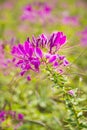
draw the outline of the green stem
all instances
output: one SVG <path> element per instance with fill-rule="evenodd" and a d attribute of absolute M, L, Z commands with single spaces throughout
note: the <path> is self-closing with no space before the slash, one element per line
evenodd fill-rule
<path fill-rule="evenodd" d="M 41 121 L 31 120 L 26 120 L 22 121 L 25 123 L 29 123 L 39 125 L 46 128 L 48 130 L 52 130 L 52 128 L 51 128 L 46 124 Z"/>
<path fill-rule="evenodd" d="M 80 124 L 78 118 L 77 113 L 73 104 L 71 102 L 74 114 L 77 124 L 78 130 L 80 130 L 79 125 Z"/>
<path fill-rule="evenodd" d="M 68 98 L 69 101 L 71 105 L 74 115 L 77 125 L 78 130 L 80 130 L 79 124 L 80 125 L 78 118 L 77 113 L 74 107 L 73 103 L 72 103 L 70 98 Z M 64 96 L 65 104 L 68 105 L 70 104 L 66 104 L 66 97 L 68 97 L 69 96 L 65 89 L 65 86 L 63 83 L 64 86 L 62 87 L 61 88 Z M 53 78 L 55 78 L 53 76 L 55 75 L 52 75 L 56 72 L 52 73 L 54 72 L 47 66 L 47 68 L 46 68 L 50 73 Z M 69 106 L 68 107 L 69 110 Z M 55 83 L 55 82 L 54 81 L 54 83 Z M 70 108 L 70 110 L 71 110 L 71 109 Z"/>

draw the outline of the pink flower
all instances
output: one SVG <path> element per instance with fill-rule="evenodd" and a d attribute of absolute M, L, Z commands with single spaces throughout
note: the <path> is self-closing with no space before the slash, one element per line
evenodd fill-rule
<path fill-rule="evenodd" d="M 36 39 L 33 35 L 31 42 L 29 38 L 27 38 L 27 40 L 22 44 L 24 45 L 20 44 L 16 45 L 18 46 L 13 46 L 12 50 L 12 54 L 14 58 L 13 59 L 14 64 L 15 62 L 16 67 L 20 67 L 21 69 L 21 73 L 20 71 L 21 76 L 23 76 L 27 73 L 26 72 L 30 71 L 30 70 L 35 72 L 39 72 L 40 68 L 40 65 L 46 64 L 46 63 L 51 65 L 52 67 L 56 69 L 56 71 L 60 72 L 61 69 L 63 73 L 63 68 L 68 65 L 69 65 L 69 63 L 66 58 L 67 57 L 58 54 L 58 51 L 61 47 L 62 46 L 66 43 L 66 36 L 62 34 L 64 33 L 62 32 L 57 32 L 53 33 L 48 39 L 44 34 L 42 34 L 38 37 Z M 27 76 L 27 80 L 31 80 L 30 76 Z"/>
<path fill-rule="evenodd" d="M 73 90 L 69 90 L 68 93 L 69 94 L 72 96 L 74 96 L 74 91 Z"/>
<path fill-rule="evenodd" d="M 74 16 L 64 16 L 62 21 L 64 25 L 65 24 L 76 26 L 79 25 L 78 17 Z"/>
<path fill-rule="evenodd" d="M 32 22 L 35 22 L 37 19 L 40 20 L 43 18 L 45 21 L 45 16 L 47 18 L 50 14 L 52 10 L 52 8 L 47 4 L 43 2 L 44 3 L 40 2 L 35 2 L 37 3 L 30 4 L 25 6 L 24 9 L 23 13 L 21 17 L 22 20 L 28 20 Z"/>
<path fill-rule="evenodd" d="M 18 120 L 23 120 L 24 117 L 23 114 L 19 113 L 18 116 Z"/>
<path fill-rule="evenodd" d="M 27 76 L 27 80 L 30 81 L 31 79 L 31 77 L 29 76 Z"/>
<path fill-rule="evenodd" d="M 83 31 L 80 32 L 80 38 L 81 36 L 80 42 L 82 46 L 86 47 L 87 45 L 87 27 L 85 27 Z"/>
<path fill-rule="evenodd" d="M 0 121 L 2 122 L 6 120 L 8 116 L 9 117 L 10 117 L 15 120 L 20 120 L 18 121 L 22 120 L 21 121 L 24 119 L 24 115 L 20 113 L 16 113 L 15 111 L 0 111 Z"/>
<path fill-rule="evenodd" d="M 62 34 L 64 33 L 62 32 L 55 32 L 57 33 L 53 33 L 50 38 L 49 41 L 50 49 L 50 53 L 53 53 L 54 46 L 56 48 L 54 52 L 60 49 L 61 46 L 66 43 L 66 36 Z"/>

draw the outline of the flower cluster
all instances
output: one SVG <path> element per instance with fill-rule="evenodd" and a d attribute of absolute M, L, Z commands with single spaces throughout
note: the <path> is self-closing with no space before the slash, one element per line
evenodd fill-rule
<path fill-rule="evenodd" d="M 39 3 L 30 4 L 26 5 L 26 7 L 24 9 L 22 16 L 21 15 L 22 20 L 28 20 L 33 22 L 37 20 L 35 19 L 38 19 L 39 17 L 39 19 L 44 17 L 44 18 L 50 15 L 50 13 L 52 10 L 50 6 L 46 3 L 38 2 Z"/>
<path fill-rule="evenodd" d="M 6 121 L 5 120 L 9 117 L 10 117 L 15 120 L 19 121 L 24 119 L 24 118 L 23 114 L 19 113 L 17 113 L 14 111 L 0 111 L 0 122 Z"/>
<path fill-rule="evenodd" d="M 8 118 L 12 118 L 10 119 L 17 121 L 18 123 L 14 126 L 14 130 L 16 130 L 23 124 L 24 116 L 24 115 L 20 113 L 16 113 L 15 111 L 11 111 L 10 109 L 10 111 L 6 111 L 2 110 L 1 112 L 0 110 L 0 123 L 4 123 L 2 122 L 7 121 Z M 10 126 L 9 125 L 9 127 L 10 127 Z"/>
<path fill-rule="evenodd" d="M 78 26 L 79 25 L 79 21 L 77 16 L 64 16 L 62 21 L 63 23 L 64 24 L 69 25 Z"/>
<path fill-rule="evenodd" d="M 29 38 L 27 38 L 27 40 L 23 43 L 25 44 L 18 44 L 18 45 L 13 47 L 12 49 L 13 61 L 17 67 L 20 67 L 22 71 L 21 72 L 20 74 L 23 76 L 25 73 L 31 70 L 37 72 L 39 72 L 40 68 L 40 65 L 45 65 L 50 64 L 54 69 L 60 73 L 64 72 L 63 71 L 64 66 L 66 66 L 70 63 L 66 60 L 66 57 L 62 55 L 60 55 L 59 56 L 58 51 L 61 47 L 62 46 L 66 43 L 66 36 L 62 34 L 64 33 L 62 32 L 56 32 L 54 33 L 48 38 L 43 34 L 42 34 L 38 37 L 36 39 L 33 35 L 32 40 L 31 42 Z M 29 80 L 31 79 L 29 75 L 27 77 L 28 81 Z"/>
<path fill-rule="evenodd" d="M 87 27 L 85 28 L 84 29 L 84 30 L 80 32 L 81 40 L 80 41 L 82 46 L 87 46 Z"/>

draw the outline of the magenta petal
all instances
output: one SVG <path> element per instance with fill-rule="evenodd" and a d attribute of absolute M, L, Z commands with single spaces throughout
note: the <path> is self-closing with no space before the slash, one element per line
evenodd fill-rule
<path fill-rule="evenodd" d="M 18 120 L 23 120 L 24 117 L 23 114 L 19 113 L 18 116 Z"/>
<path fill-rule="evenodd" d="M 36 59 L 37 60 L 32 60 L 31 63 L 32 64 L 36 66 L 38 65 L 39 66 L 40 65 L 40 61 Z"/>
<path fill-rule="evenodd" d="M 16 54 L 18 55 L 22 55 L 23 54 L 19 48 L 17 46 L 17 50 Z"/>
<path fill-rule="evenodd" d="M 60 42 L 59 40 L 60 45 L 63 45 L 66 41 L 66 36 L 62 36 L 64 37 L 60 38 Z"/>
<path fill-rule="evenodd" d="M 59 59 L 62 60 L 66 57 L 64 56 L 59 56 Z"/>
<path fill-rule="evenodd" d="M 32 37 L 32 45 L 35 46 L 36 46 L 36 39 L 33 35 Z"/>
<path fill-rule="evenodd" d="M 46 36 L 43 34 L 41 34 L 41 38 L 45 40 L 47 40 Z"/>
<path fill-rule="evenodd" d="M 46 5 L 45 5 L 44 9 L 45 13 L 50 13 L 52 9 L 51 8 L 50 6 Z"/>
<path fill-rule="evenodd" d="M 15 62 L 16 60 L 16 58 L 14 58 L 13 57 L 12 62 Z"/>
<path fill-rule="evenodd" d="M 51 58 L 49 60 L 50 63 L 54 62 L 56 60 L 57 56 L 55 55 L 51 56 Z"/>
<path fill-rule="evenodd" d="M 3 111 L 1 111 L 0 114 L 0 118 L 3 118 L 4 117 L 6 113 Z"/>
<path fill-rule="evenodd" d="M 15 46 L 13 46 L 11 53 L 13 54 L 17 53 L 17 47 Z"/>
<path fill-rule="evenodd" d="M 35 49 L 31 47 L 28 49 L 28 53 L 30 57 L 32 57 L 34 50 Z"/>
<path fill-rule="evenodd" d="M 29 41 L 25 41 L 25 44 L 24 45 L 26 53 L 29 54 L 30 57 L 32 57 L 34 49 L 32 48 Z"/>
<path fill-rule="evenodd" d="M 54 42 L 55 46 L 56 45 L 59 43 L 60 39 L 60 37 L 61 33 L 59 32 L 58 32 Z"/>
<path fill-rule="evenodd" d="M 59 63 L 58 62 L 54 62 L 53 66 L 56 67 L 58 67 Z"/>
<path fill-rule="evenodd" d="M 27 70 L 31 69 L 31 68 L 30 64 L 26 64 L 25 69 Z"/>
<path fill-rule="evenodd" d="M 31 77 L 29 76 L 27 76 L 27 80 L 30 81 L 31 79 Z"/>
<path fill-rule="evenodd" d="M 25 11 L 32 11 L 32 7 L 33 6 L 29 5 L 25 7 Z"/>
<path fill-rule="evenodd" d="M 19 44 L 18 46 L 20 50 L 23 54 L 27 54 L 26 53 L 24 49 L 23 45 Z"/>
<path fill-rule="evenodd" d="M 35 53 L 38 58 L 42 58 L 43 54 L 42 56 L 42 52 L 41 49 L 37 47 L 36 49 L 35 47 Z"/>
<path fill-rule="evenodd" d="M 19 75 L 23 76 L 24 75 L 26 71 L 23 71 L 19 73 L 21 74 Z"/>
<path fill-rule="evenodd" d="M 17 63 L 17 65 L 19 65 L 23 63 L 23 60 L 19 60 Z"/>
<path fill-rule="evenodd" d="M 32 64 L 34 65 L 36 71 L 39 71 L 40 62 L 37 58 L 36 60 L 32 60 L 31 63 Z"/>
<path fill-rule="evenodd" d="M 47 40 L 47 37 L 43 34 L 40 35 L 40 36 L 44 44 L 46 44 Z"/>
<path fill-rule="evenodd" d="M 27 41 L 26 40 L 24 45 L 26 53 L 30 52 L 29 51 L 29 42 Z"/>
<path fill-rule="evenodd" d="M 65 58 L 63 64 L 64 66 L 68 66 L 69 64 L 69 63 Z"/>

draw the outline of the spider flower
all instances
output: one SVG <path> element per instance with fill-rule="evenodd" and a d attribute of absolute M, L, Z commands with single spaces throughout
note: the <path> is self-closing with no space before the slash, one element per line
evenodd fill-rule
<path fill-rule="evenodd" d="M 39 35 L 36 39 L 33 35 L 31 42 L 29 38 L 27 38 L 27 40 L 23 43 L 25 44 L 18 44 L 18 45 L 13 47 L 12 50 L 13 60 L 16 66 L 21 68 L 21 72 L 20 73 L 22 77 L 26 72 L 27 72 L 31 70 L 35 72 L 39 72 L 40 68 L 41 65 L 46 64 L 50 64 L 56 71 L 61 72 L 62 72 L 63 68 L 69 64 L 69 63 L 66 58 L 67 57 L 58 54 L 58 51 L 61 47 L 62 46 L 66 43 L 66 36 L 61 32 L 57 32 L 53 33 L 48 39 L 44 34 Z M 28 74 L 27 79 L 30 80 L 31 80 L 31 78 Z"/>

